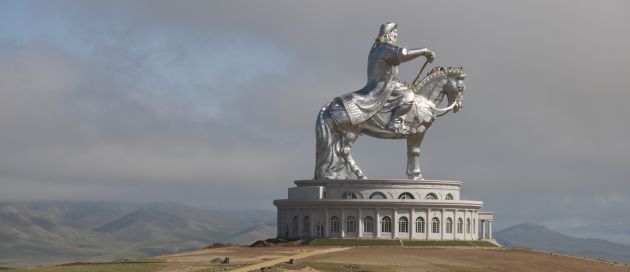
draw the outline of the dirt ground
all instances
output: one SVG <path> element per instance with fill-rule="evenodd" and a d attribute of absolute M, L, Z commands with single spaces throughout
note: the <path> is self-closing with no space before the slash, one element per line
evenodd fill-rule
<path fill-rule="evenodd" d="M 290 265 L 285 262 L 274 266 L 272 271 L 377 271 L 390 272 L 399 271 L 430 271 L 434 272 L 449 271 L 467 272 L 496 271 L 561 271 L 608 272 L 623 271 L 630 272 L 630 266 L 547 253 L 517 249 L 448 248 L 375 247 L 357 247 L 332 253 L 317 254 L 323 247 L 261 247 L 257 248 L 239 247 L 207 249 L 196 251 L 152 258 L 166 263 L 161 271 L 190 272 L 197 271 L 229 271 L 281 258 L 285 260 L 292 256 L 305 255 L 310 252 L 316 254 L 305 258 L 297 259 L 296 264 Z M 230 257 L 230 264 L 211 263 L 212 259 Z"/>
<path fill-rule="evenodd" d="M 203 271 L 228 271 L 255 264 L 305 253 L 320 249 L 321 248 L 309 247 L 247 247 L 233 246 L 231 247 L 217 248 L 194 251 L 156 257 L 150 259 L 156 261 L 163 262 L 163 268 L 158 271 L 184 272 Z M 226 257 L 230 258 L 229 264 L 224 264 L 217 262 L 211 260 L 222 259 Z"/>
<path fill-rule="evenodd" d="M 314 256 L 301 260 L 299 265 L 289 266 L 284 264 L 283 268 L 289 270 L 298 270 L 302 268 L 317 269 L 321 271 L 428 271 L 436 272 L 443 271 L 468 271 L 473 272 L 480 271 L 580 271 L 589 272 L 600 271 L 604 272 L 625 271 L 630 271 L 630 266 L 613 264 L 596 260 L 591 260 L 554 254 L 518 249 L 440 248 L 412 248 L 390 247 L 361 247 L 331 254 L 325 254 Z"/>

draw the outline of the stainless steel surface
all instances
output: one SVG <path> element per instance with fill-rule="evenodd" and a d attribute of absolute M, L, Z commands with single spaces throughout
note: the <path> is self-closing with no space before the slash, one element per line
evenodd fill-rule
<path fill-rule="evenodd" d="M 363 134 L 378 138 L 395 139 L 407 139 L 407 177 L 414 180 L 422 179 L 420 167 L 420 146 L 425 133 L 435 119 L 436 105 L 440 105 L 446 95 L 450 107 L 438 110 L 458 112 L 462 106 L 465 74 L 462 68 L 448 67 L 437 67 L 416 86 L 399 83 L 397 66 L 402 63 L 424 55 L 429 61 L 433 61 L 434 53 L 427 49 L 407 49 L 396 45 L 398 32 L 396 24 L 388 23 L 381 26 L 379 34 L 368 56 L 367 83 L 361 90 L 339 96 L 322 108 L 319 113 L 316 124 L 316 164 L 314 178 L 318 180 L 323 179 L 368 179 L 351 156 L 351 147 L 359 135 Z"/>

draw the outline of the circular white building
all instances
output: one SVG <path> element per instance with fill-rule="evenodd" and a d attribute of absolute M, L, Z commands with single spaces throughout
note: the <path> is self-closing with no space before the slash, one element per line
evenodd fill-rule
<path fill-rule="evenodd" d="M 481 212 L 483 201 L 465 200 L 460 199 L 461 181 L 422 180 L 418 181 L 410 180 L 295 180 L 296 187 L 288 188 L 288 199 L 274 200 L 277 210 L 277 230 L 278 238 L 286 239 L 313 238 L 383 239 L 442 240 L 467 240 L 492 239 L 492 212 Z"/>

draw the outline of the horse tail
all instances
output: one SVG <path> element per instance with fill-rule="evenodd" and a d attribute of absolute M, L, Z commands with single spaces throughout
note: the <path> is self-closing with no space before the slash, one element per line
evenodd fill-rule
<path fill-rule="evenodd" d="M 315 127 L 316 145 L 316 163 L 314 177 L 315 180 L 325 179 L 327 173 L 333 163 L 334 153 L 334 147 L 336 140 L 334 139 L 333 130 L 334 123 L 331 117 L 328 109 L 332 102 L 327 103 L 320 111 L 317 118 Z"/>

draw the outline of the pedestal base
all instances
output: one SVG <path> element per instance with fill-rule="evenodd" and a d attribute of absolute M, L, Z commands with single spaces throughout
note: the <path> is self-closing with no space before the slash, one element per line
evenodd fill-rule
<path fill-rule="evenodd" d="M 485 221 L 491 221 L 492 214 L 478 211 L 483 205 L 483 201 L 460 200 L 461 181 L 424 180 L 420 181 L 406 180 L 301 180 L 294 183 L 298 186 L 289 189 L 288 199 L 275 200 L 274 204 L 278 209 L 278 238 L 291 239 L 320 237 L 325 238 L 380 239 L 449 240 L 479 240 L 478 223 L 481 215 Z"/>

